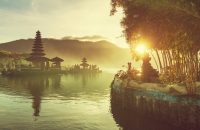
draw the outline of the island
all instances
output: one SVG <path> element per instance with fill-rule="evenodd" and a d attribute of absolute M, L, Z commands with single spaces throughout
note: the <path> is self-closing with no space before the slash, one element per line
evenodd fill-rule
<path fill-rule="evenodd" d="M 101 70 L 100 69 L 97 65 L 89 64 L 87 63 L 87 59 L 84 57 L 81 62 L 80 64 L 76 64 L 71 67 L 68 68 L 68 73 L 100 73 L 103 71 Z"/>
<path fill-rule="evenodd" d="M 27 63 L 26 64 L 14 65 L 11 67 L 5 67 L 2 71 L 2 75 L 9 76 L 21 76 L 38 75 L 42 75 L 57 74 L 61 74 L 66 73 L 66 70 L 62 69 L 61 64 L 64 60 L 58 57 L 50 58 L 45 57 L 44 49 L 43 45 L 40 31 L 38 31 L 37 30 L 36 35 L 33 45 L 31 54 L 26 58 L 25 59 Z"/>
<path fill-rule="evenodd" d="M 122 22 L 121 22 L 124 29 L 123 31 L 130 48 L 131 55 L 133 58 L 132 63 L 128 63 L 126 70 L 120 70 L 114 77 L 114 79 L 111 85 L 111 106 L 113 114 L 116 118 L 118 123 L 123 126 L 129 123 L 128 127 L 135 123 L 134 127 L 141 123 L 140 119 L 144 119 L 144 122 L 149 123 L 152 125 L 159 122 L 159 124 L 166 124 L 176 129 L 197 130 L 200 128 L 199 124 L 200 118 L 199 114 L 200 82 L 200 59 L 199 55 L 200 49 L 199 38 L 200 28 L 200 19 L 194 15 L 190 9 L 194 9 L 193 7 L 189 8 L 189 1 L 182 2 L 153 0 L 149 1 L 133 0 L 124 1 L 120 0 L 112 0 L 112 6 L 111 15 L 115 14 L 117 12 L 117 8 L 121 8 L 124 15 Z M 119 119 L 117 115 L 127 115 L 131 122 L 128 122 L 127 118 Z M 162 125 L 163 128 L 156 128 L 158 129 L 162 129 L 166 126 Z M 150 127 L 146 128 L 141 127 L 144 129 L 151 129 Z M 139 66 L 136 62 L 140 62 Z"/>

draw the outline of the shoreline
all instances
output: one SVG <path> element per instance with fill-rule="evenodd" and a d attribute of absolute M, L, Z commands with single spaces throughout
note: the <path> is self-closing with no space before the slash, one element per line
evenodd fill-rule
<path fill-rule="evenodd" d="M 172 84 L 156 83 L 145 83 L 140 81 L 132 80 L 128 80 L 127 78 L 125 79 L 121 79 L 117 76 L 115 76 L 113 81 L 112 86 L 119 87 L 121 87 L 133 89 L 145 91 L 149 91 L 158 92 L 174 95 L 188 95 L 188 93 L 185 85 L 181 84 Z M 200 82 L 196 82 L 197 86 L 197 93 L 194 95 L 200 95 Z"/>

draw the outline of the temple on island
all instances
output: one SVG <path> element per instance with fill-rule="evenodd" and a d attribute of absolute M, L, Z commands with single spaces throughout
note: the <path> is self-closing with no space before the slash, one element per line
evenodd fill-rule
<path fill-rule="evenodd" d="M 32 63 L 31 66 L 33 67 L 45 69 L 45 68 L 49 68 L 49 61 L 51 60 L 46 57 L 45 56 L 44 49 L 43 51 L 43 46 L 42 42 L 41 35 L 40 31 L 37 31 L 32 50 L 32 54 L 31 52 L 30 57 L 29 56 L 26 60 Z"/>
<path fill-rule="evenodd" d="M 97 73 L 101 72 L 101 71 L 97 65 L 89 64 L 87 63 L 87 59 L 84 57 L 81 61 L 81 63 L 80 64 L 76 64 L 69 69 L 69 72 L 93 72 Z"/>
<path fill-rule="evenodd" d="M 27 75 L 27 76 L 30 75 L 47 74 L 55 74 L 66 73 L 66 70 L 62 70 L 62 68 L 61 64 L 64 60 L 58 57 L 55 57 L 51 59 L 44 56 L 47 54 L 45 54 L 43 45 L 40 31 L 37 31 L 36 34 L 33 45 L 32 50 L 32 51 L 27 59 L 26 57 L 26 61 L 28 61 L 28 64 L 21 64 L 12 68 L 8 68 L 3 70 L 2 73 L 4 75 L 12 76 Z"/>
<path fill-rule="evenodd" d="M 84 57 L 81 62 L 83 63 L 80 64 L 80 68 L 84 69 L 88 69 L 89 65 L 90 66 L 87 62 L 87 59 Z"/>
<path fill-rule="evenodd" d="M 53 69 L 61 69 L 61 62 L 65 61 L 64 60 L 58 57 L 57 57 L 50 59 L 44 56 L 47 55 L 44 52 L 42 41 L 41 34 L 39 30 L 38 32 L 37 30 L 36 35 L 32 49 L 32 53 L 29 55 L 31 56 L 26 59 L 26 60 L 30 62 L 31 64 L 29 65 L 33 68 L 36 68 L 44 70 Z"/>
<path fill-rule="evenodd" d="M 41 35 L 40 31 L 37 31 L 36 34 L 32 48 L 32 52 L 25 58 L 26 62 L 23 63 L 25 64 L 20 63 L 19 65 L 15 65 L 15 67 L 6 69 L 5 68 L 2 72 L 3 75 L 12 76 L 22 76 L 46 74 L 48 75 L 51 74 L 59 74 L 76 73 L 80 73 L 84 72 L 89 73 L 98 73 L 102 72 L 97 65 L 91 64 L 89 64 L 86 57 L 82 58 L 81 63 L 73 65 L 73 66 L 67 68 L 63 67 L 62 66 L 62 62 L 64 62 L 64 60 L 56 56 L 54 58 L 50 58 L 46 57 L 45 50 L 43 44 Z"/>

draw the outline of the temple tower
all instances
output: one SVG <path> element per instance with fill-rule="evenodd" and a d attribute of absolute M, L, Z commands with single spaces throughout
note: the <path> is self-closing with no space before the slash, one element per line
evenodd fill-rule
<path fill-rule="evenodd" d="M 33 67 L 45 68 L 43 67 L 45 67 L 45 63 L 49 61 L 49 59 L 45 57 L 44 58 L 45 54 L 43 48 L 42 40 L 40 31 L 38 31 L 37 30 L 36 35 L 32 49 L 32 53 L 31 53 L 29 58 L 26 59 L 31 62 L 32 62 Z"/>

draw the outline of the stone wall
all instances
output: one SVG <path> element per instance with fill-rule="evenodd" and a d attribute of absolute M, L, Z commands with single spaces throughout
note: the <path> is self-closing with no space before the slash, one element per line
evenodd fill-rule
<path fill-rule="evenodd" d="M 145 129 L 152 130 L 200 130 L 200 109 L 198 97 L 194 98 L 190 97 L 171 97 L 171 98 L 163 96 L 160 98 L 155 96 L 149 96 L 143 92 L 138 92 L 138 90 L 123 87 L 115 89 L 115 87 L 111 87 L 111 110 L 116 121 L 122 128 L 126 129 L 130 129 L 145 130 Z"/>

